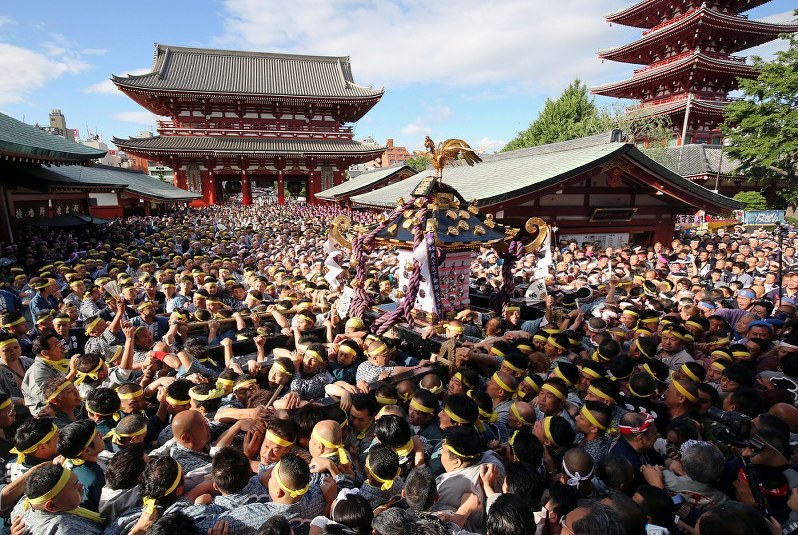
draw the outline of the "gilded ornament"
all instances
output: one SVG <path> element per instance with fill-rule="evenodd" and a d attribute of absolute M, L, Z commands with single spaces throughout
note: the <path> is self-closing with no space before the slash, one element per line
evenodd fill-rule
<path fill-rule="evenodd" d="M 451 226 L 447 227 L 447 235 L 452 236 L 457 236 L 459 235 L 459 231 L 454 226 Z"/>
<path fill-rule="evenodd" d="M 425 156 L 431 160 L 435 173 L 435 177 L 440 180 L 443 169 L 450 160 L 454 160 L 461 156 L 464 161 L 470 166 L 482 161 L 473 149 L 464 141 L 460 139 L 448 139 L 440 143 L 436 146 L 433 140 L 428 136 L 425 137 L 424 145 L 428 152 Z"/>
<path fill-rule="evenodd" d="M 413 272 L 415 268 L 415 266 L 413 263 L 409 262 L 407 262 L 404 267 L 405 271 L 409 272 Z"/>
<path fill-rule="evenodd" d="M 396 233 L 397 231 L 397 224 L 394 223 L 387 227 L 387 233 L 392 235 Z"/>
<path fill-rule="evenodd" d="M 446 213 L 447 218 L 451 219 L 452 220 L 456 220 L 458 217 L 457 212 L 454 212 L 456 211 L 449 209 L 451 210 L 447 210 Z"/>
<path fill-rule="evenodd" d="M 397 207 L 401 207 L 405 204 L 405 200 L 402 197 L 398 197 L 396 200 Z"/>
<path fill-rule="evenodd" d="M 485 226 L 489 228 L 494 228 L 495 224 L 496 224 L 493 218 L 493 214 L 487 214 L 484 221 Z"/>
<path fill-rule="evenodd" d="M 469 226 L 469 225 L 465 220 L 460 220 L 457 225 L 457 228 L 463 231 L 468 231 L 470 227 Z"/>
<path fill-rule="evenodd" d="M 470 218 L 471 214 L 466 210 L 459 210 L 459 217 L 464 220 L 466 220 Z"/>
<path fill-rule="evenodd" d="M 408 219 L 410 218 L 406 219 L 402 222 L 402 226 L 404 229 L 408 229 L 414 224 L 412 219 Z"/>

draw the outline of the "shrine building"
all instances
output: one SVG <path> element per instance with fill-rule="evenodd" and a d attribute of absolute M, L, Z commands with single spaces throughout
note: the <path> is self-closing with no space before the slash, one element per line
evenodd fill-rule
<path fill-rule="evenodd" d="M 666 116 L 670 118 L 679 144 L 696 143 L 721 144 L 722 135 L 717 126 L 723 122 L 725 106 L 732 101 L 728 93 L 738 88 L 738 78 L 755 78 L 760 73 L 742 57 L 733 54 L 775 40 L 780 34 L 798 31 L 798 24 L 779 24 L 749 19 L 744 12 L 767 3 L 770 0 L 642 0 L 636 4 L 605 16 L 608 22 L 644 29 L 641 38 L 631 43 L 599 51 L 600 59 L 642 65 L 627 79 L 590 88 L 594 94 L 640 101 L 626 111 L 633 117 Z M 680 139 L 686 122 L 686 139 Z"/>
<path fill-rule="evenodd" d="M 382 97 L 384 90 L 361 86 L 354 82 L 348 57 L 311 56 L 177 47 L 157 44 L 151 72 L 142 75 L 113 76 L 112 80 L 121 91 L 152 113 L 170 118 L 158 122 L 158 135 L 146 138 L 112 139 L 120 150 L 168 165 L 175 171 L 175 186 L 200 193 L 204 204 L 220 204 L 226 195 L 241 192 L 244 205 L 252 204 L 252 185 L 276 189 L 280 204 L 289 196 L 316 203 L 316 194 L 343 182 L 346 169 L 351 165 L 376 159 L 386 150 L 383 146 L 354 141 L 352 124 L 361 119 Z"/>
<path fill-rule="evenodd" d="M 452 186 L 469 202 L 474 198 L 481 211 L 499 223 L 521 228 L 529 217 L 539 217 L 557 229 L 557 239 L 599 242 L 615 246 L 625 243 L 648 244 L 658 242 L 668 243 L 673 238 L 677 216 L 702 210 L 709 214 L 720 215 L 743 209 L 744 204 L 713 192 L 683 177 L 652 159 L 632 143 L 624 142 L 621 130 L 547 145 L 483 156 L 483 161 L 470 167 L 462 160 L 455 160 L 443 169 L 442 180 Z M 433 170 L 426 170 L 408 179 L 351 197 L 352 206 L 382 210 L 395 208 L 400 199 L 409 199 L 414 188 L 424 177 L 433 175 Z"/>

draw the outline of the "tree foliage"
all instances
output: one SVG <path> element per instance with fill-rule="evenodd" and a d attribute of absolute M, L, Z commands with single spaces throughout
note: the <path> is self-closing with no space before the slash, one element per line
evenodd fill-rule
<path fill-rule="evenodd" d="M 430 165 L 431 161 L 430 159 L 423 156 L 414 156 L 405 161 L 405 165 L 409 166 L 418 172 L 421 172 L 427 169 L 428 165 Z"/>
<path fill-rule="evenodd" d="M 798 121 L 798 36 L 793 35 L 784 37 L 789 43 L 789 49 L 777 52 L 774 60 L 766 62 L 759 58 L 752 58 L 755 66 L 761 71 L 756 79 L 740 80 L 739 85 L 743 95 L 742 100 L 729 104 L 726 109 L 726 120 L 722 128 L 729 143 L 728 154 L 740 161 L 739 173 L 751 179 L 764 180 L 788 180 L 790 192 L 781 192 L 791 204 L 798 200 Z"/>
<path fill-rule="evenodd" d="M 607 130 L 607 122 L 589 95 L 587 86 L 577 79 L 555 100 L 547 99 L 543 109 L 527 129 L 521 132 L 503 148 L 502 152 L 573 139 L 591 135 Z"/>
<path fill-rule="evenodd" d="M 733 199 L 746 204 L 746 210 L 767 210 L 767 201 L 762 193 L 754 191 L 741 191 L 734 195 Z"/>

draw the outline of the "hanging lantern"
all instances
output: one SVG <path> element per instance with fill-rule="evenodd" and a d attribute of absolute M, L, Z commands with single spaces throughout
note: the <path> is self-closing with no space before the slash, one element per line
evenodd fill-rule
<path fill-rule="evenodd" d="M 232 180 L 226 182 L 225 187 L 226 194 L 233 195 L 237 194 L 241 192 L 241 182 Z"/>
<path fill-rule="evenodd" d="M 295 181 L 289 181 L 287 184 L 287 188 L 289 192 L 292 196 L 298 196 L 302 191 L 304 186 L 301 182 Z"/>

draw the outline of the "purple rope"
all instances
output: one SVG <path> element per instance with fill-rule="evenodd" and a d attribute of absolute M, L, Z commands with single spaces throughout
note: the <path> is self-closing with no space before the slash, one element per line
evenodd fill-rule
<path fill-rule="evenodd" d="M 524 252 L 522 242 L 515 240 L 511 240 L 508 245 L 508 250 L 502 254 L 503 263 L 502 270 L 502 277 L 503 283 L 495 303 L 494 312 L 500 315 L 505 305 L 509 302 L 515 287 L 512 272 L 515 263 L 523 257 Z"/>
<path fill-rule="evenodd" d="M 365 252 L 365 248 L 373 243 L 376 236 L 390 224 L 403 212 L 413 206 L 415 199 L 411 199 L 395 209 L 383 222 L 379 224 L 367 234 L 355 238 L 352 243 L 352 259 L 357 262 L 355 278 L 353 279 L 360 282 L 354 289 L 355 293 L 350 307 L 349 316 L 363 318 L 366 310 L 371 305 L 373 301 L 366 291 L 364 284 L 366 276 L 366 264 L 367 258 Z"/>
<path fill-rule="evenodd" d="M 402 301 L 395 310 L 380 317 L 372 324 L 371 329 L 376 335 L 381 335 L 391 328 L 394 324 L 402 320 L 406 322 L 412 327 L 414 323 L 412 312 L 421 282 L 421 266 L 415 259 L 413 262 L 414 269 L 409 279 L 407 292 Z M 414 226 L 414 236 L 413 251 L 425 241 L 425 236 L 421 230 L 425 223 L 427 208 L 422 208 L 419 212 L 419 224 Z"/>

